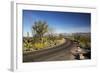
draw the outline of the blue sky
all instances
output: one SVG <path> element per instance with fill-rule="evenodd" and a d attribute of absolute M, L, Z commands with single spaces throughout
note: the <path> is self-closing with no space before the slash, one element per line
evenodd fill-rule
<path fill-rule="evenodd" d="M 23 10 L 23 35 L 25 36 L 27 32 L 29 32 L 31 36 L 32 29 L 31 28 L 33 24 L 34 26 L 34 22 L 39 20 L 44 21 L 46 21 L 47 22 L 49 27 L 52 28 L 53 28 L 54 32 L 57 33 L 68 33 L 83 32 L 90 32 L 91 20 L 91 14 L 89 13 L 83 13 L 69 12 L 62 12 L 48 11 L 43 11 L 29 10 Z"/>

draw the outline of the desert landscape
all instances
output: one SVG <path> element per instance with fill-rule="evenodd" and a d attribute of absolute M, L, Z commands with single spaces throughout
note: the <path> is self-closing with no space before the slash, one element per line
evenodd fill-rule
<path fill-rule="evenodd" d="M 56 61 L 73 60 L 82 60 L 91 59 L 91 33 L 90 26 L 91 22 L 90 18 L 91 14 L 87 13 L 63 12 L 44 11 L 43 11 L 25 10 L 23 12 L 23 50 L 22 48 L 23 56 L 23 61 L 24 63 L 29 62 L 33 62 L 50 61 Z"/>

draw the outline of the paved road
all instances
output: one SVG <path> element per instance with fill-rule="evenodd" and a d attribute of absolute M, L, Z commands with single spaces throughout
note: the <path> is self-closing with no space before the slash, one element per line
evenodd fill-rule
<path fill-rule="evenodd" d="M 70 40 L 66 39 L 66 42 L 63 44 L 59 46 L 53 48 L 41 50 L 42 51 L 32 52 L 27 54 L 23 54 L 23 62 L 33 62 L 46 61 L 54 61 L 67 60 L 75 60 L 75 56 L 73 54 L 72 56 L 71 49 L 72 51 L 75 47 L 76 49 L 77 44 L 73 42 Z"/>

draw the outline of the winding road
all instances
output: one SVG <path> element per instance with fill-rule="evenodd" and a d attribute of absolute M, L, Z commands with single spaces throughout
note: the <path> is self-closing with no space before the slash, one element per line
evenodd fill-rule
<path fill-rule="evenodd" d="M 54 48 L 39 50 L 40 51 L 31 52 L 24 54 L 23 55 L 23 62 L 34 62 L 47 61 L 60 61 L 63 60 L 61 61 L 66 60 L 75 60 L 75 56 L 73 55 L 71 51 L 75 49 L 75 47 L 76 49 L 78 44 L 73 42 L 74 41 L 72 41 L 68 39 L 66 39 L 66 42 L 58 46 L 52 47 Z"/>

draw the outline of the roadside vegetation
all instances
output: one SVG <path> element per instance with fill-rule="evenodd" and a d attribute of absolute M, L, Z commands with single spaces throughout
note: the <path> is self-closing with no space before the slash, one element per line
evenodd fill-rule
<path fill-rule="evenodd" d="M 75 34 L 71 36 L 66 37 L 74 41 L 75 42 L 76 42 L 80 45 L 78 46 L 85 49 L 89 49 L 90 51 L 91 47 L 91 40 L 90 35 L 85 35 Z"/>

